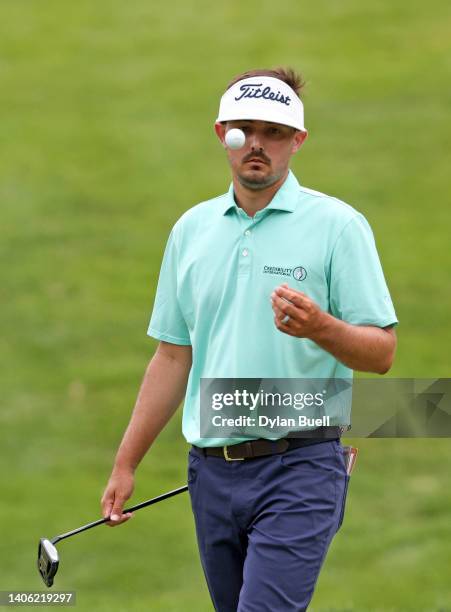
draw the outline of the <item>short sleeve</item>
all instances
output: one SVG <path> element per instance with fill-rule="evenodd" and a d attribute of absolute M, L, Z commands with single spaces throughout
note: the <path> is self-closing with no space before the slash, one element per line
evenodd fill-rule
<path fill-rule="evenodd" d="M 372 230 L 364 216 L 359 213 L 349 221 L 338 237 L 332 252 L 330 266 L 330 308 L 333 315 L 342 320 L 355 325 L 372 325 L 380 327 L 396 325 L 398 321 L 385 279 L 377 251 Z"/>
<path fill-rule="evenodd" d="M 173 228 L 167 242 L 160 271 L 153 310 L 147 332 L 148 335 L 157 339 L 175 344 L 186 345 L 190 345 L 191 342 L 188 329 L 180 308 L 177 293 L 177 268 L 178 258 L 175 237 Z"/>

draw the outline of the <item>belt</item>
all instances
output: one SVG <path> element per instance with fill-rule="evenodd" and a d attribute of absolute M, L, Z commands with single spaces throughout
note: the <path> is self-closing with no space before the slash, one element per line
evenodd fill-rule
<path fill-rule="evenodd" d="M 290 437 L 278 439 L 273 441 L 262 438 L 228 446 L 212 447 L 200 447 L 193 445 L 197 450 L 207 456 L 221 457 L 227 461 L 241 460 L 276 454 L 280 454 L 292 449 L 333 440 L 339 440 L 341 433 L 341 427 L 326 426 L 321 428 L 302 432 L 305 437 Z"/>

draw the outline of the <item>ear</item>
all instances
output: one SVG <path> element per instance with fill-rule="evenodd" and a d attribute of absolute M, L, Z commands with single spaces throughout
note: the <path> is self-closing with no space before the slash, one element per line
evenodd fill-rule
<path fill-rule="evenodd" d="M 223 146 L 226 147 L 224 140 L 226 131 L 226 127 L 222 123 L 216 122 L 214 126 L 215 130 L 216 133 Z"/>
<path fill-rule="evenodd" d="M 292 154 L 296 153 L 300 148 L 308 136 L 308 132 L 306 130 L 305 132 L 298 130 L 295 134 L 293 142 L 292 150 Z"/>

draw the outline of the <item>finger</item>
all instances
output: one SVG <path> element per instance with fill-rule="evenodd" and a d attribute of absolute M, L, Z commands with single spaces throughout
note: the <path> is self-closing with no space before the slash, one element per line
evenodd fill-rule
<path fill-rule="evenodd" d="M 280 319 L 282 320 L 284 318 L 285 314 L 282 310 L 279 309 L 275 303 L 273 303 L 272 306 L 273 311 L 276 316 Z"/>
<path fill-rule="evenodd" d="M 284 298 L 288 300 L 293 304 L 299 308 L 305 308 L 310 300 L 306 294 L 302 292 L 296 291 L 285 286 L 278 286 L 274 291 L 279 298 Z"/>
<path fill-rule="evenodd" d="M 114 503 L 111 510 L 109 523 L 114 525 L 119 524 L 124 521 L 123 514 L 123 507 L 125 499 L 119 496 L 117 496 L 114 501 Z"/>
<path fill-rule="evenodd" d="M 279 309 L 283 314 L 283 316 L 288 315 L 294 319 L 298 319 L 300 314 L 297 307 L 287 300 L 280 297 L 274 292 L 272 295 L 272 301 L 273 305 Z"/>
<path fill-rule="evenodd" d="M 113 506 L 113 502 L 111 501 L 112 502 L 107 502 L 102 504 L 102 513 L 104 518 L 110 517 Z"/>
<path fill-rule="evenodd" d="M 132 514 L 127 513 L 122 515 L 121 515 L 118 520 L 112 521 L 108 521 L 105 523 L 107 526 L 114 527 L 126 522 L 134 515 Z"/>
<path fill-rule="evenodd" d="M 283 331 L 289 330 L 291 334 L 301 337 L 301 332 L 303 332 L 305 326 L 308 322 L 308 319 L 310 315 L 309 311 L 298 308 L 292 305 L 288 305 L 283 301 L 277 301 L 277 296 L 273 301 L 273 311 L 281 322 L 282 322 L 287 315 L 291 318 L 283 323 L 286 327 Z"/>
<path fill-rule="evenodd" d="M 289 326 L 290 321 L 286 324 L 282 323 L 280 319 L 278 319 L 275 315 L 274 320 L 274 322 L 279 331 L 280 331 L 292 336 L 296 336 L 296 334 L 293 329 L 292 330 Z"/>
<path fill-rule="evenodd" d="M 291 302 L 296 305 L 304 303 L 305 299 L 309 299 L 305 293 L 295 290 L 285 285 L 282 285 L 275 288 L 275 293 L 281 297 L 285 298 Z"/>
<path fill-rule="evenodd" d="M 273 305 L 273 311 L 278 320 L 281 322 L 287 315 L 282 311 L 275 305 Z"/>
<path fill-rule="evenodd" d="M 133 513 L 122 513 L 121 515 L 115 514 L 114 516 L 118 518 L 113 518 L 112 514 L 110 518 L 111 520 L 106 522 L 105 524 L 112 527 L 117 526 L 123 523 L 128 521 L 129 519 L 133 517 Z"/>
<path fill-rule="evenodd" d="M 107 489 L 104 493 L 101 499 L 101 511 L 104 518 L 105 518 L 110 515 L 111 511 L 113 507 L 114 499 L 114 494 L 110 493 Z"/>

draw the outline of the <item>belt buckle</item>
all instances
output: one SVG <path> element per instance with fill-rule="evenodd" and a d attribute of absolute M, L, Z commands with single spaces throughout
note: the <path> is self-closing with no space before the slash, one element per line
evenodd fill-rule
<path fill-rule="evenodd" d="M 224 446 L 223 448 L 223 452 L 225 460 L 228 461 L 241 461 L 245 459 L 244 457 L 242 458 L 233 458 L 228 455 L 227 446 Z"/>

